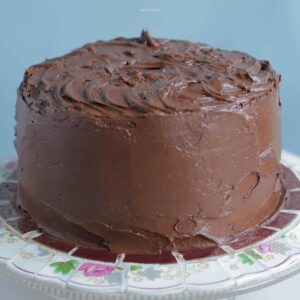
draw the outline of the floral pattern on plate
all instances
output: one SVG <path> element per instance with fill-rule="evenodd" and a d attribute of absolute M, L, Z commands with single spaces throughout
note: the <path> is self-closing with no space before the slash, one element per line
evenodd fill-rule
<path fill-rule="evenodd" d="M 127 278 L 128 289 L 134 291 L 140 290 L 144 290 L 151 287 L 151 289 L 154 293 L 156 289 L 160 291 L 171 289 L 175 290 L 179 290 L 184 288 L 182 277 L 182 270 L 179 264 L 169 264 L 165 265 L 159 264 L 133 264 L 127 263 L 126 265 L 128 269 Z"/>
<path fill-rule="evenodd" d="M 120 292 L 123 288 L 123 274 L 124 268 L 121 267 L 114 264 L 93 262 L 91 261 L 86 261 L 81 263 L 77 270 L 69 281 L 69 285 L 78 289 L 82 289 L 84 287 L 95 290 L 99 290 L 112 291 L 118 291 Z"/>

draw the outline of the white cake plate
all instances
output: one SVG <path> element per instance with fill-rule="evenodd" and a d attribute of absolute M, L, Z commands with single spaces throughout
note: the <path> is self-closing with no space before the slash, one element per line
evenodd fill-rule
<path fill-rule="evenodd" d="M 5 221 L 0 222 L 0 273 L 13 279 L 18 283 L 39 291 L 44 292 L 57 299 L 78 299 L 86 300 L 107 299 L 111 300 L 126 299 L 198 299 L 213 299 L 228 298 L 232 299 L 237 295 L 272 285 L 289 277 L 300 271 L 300 211 L 291 209 L 283 209 L 287 214 L 291 213 L 297 216 L 283 229 L 275 228 L 276 233 L 268 238 L 241 250 L 234 250 L 229 247 L 225 247 L 226 255 L 185 261 L 183 257 L 174 253 L 178 262 L 167 264 L 151 264 L 129 263 L 123 261 L 124 256 L 120 255 L 115 263 L 108 263 L 79 258 L 73 255 L 75 248 L 68 253 L 64 253 L 45 246 L 33 240 L 37 232 L 29 232 L 22 236 L 15 233 Z M 300 158 L 284 151 L 282 159 L 283 163 L 296 173 L 300 175 Z M 1 164 L 0 171 L 0 179 L 4 180 L 14 167 L 14 162 L 6 162 Z"/>

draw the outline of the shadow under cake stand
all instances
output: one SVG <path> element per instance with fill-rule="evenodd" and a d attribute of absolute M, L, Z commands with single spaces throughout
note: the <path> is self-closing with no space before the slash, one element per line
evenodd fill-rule
<path fill-rule="evenodd" d="M 17 194 L 16 160 L 9 160 L 0 164 L 0 217 L 0 272 L 21 284 L 46 293 L 55 298 L 62 299 L 159 299 L 163 298 L 174 299 L 209 299 L 232 298 L 237 295 L 262 288 L 283 280 L 300 271 L 300 158 L 283 151 L 282 159 L 283 169 L 283 183 L 289 191 L 289 199 L 281 209 L 276 218 L 254 228 L 241 236 L 239 240 L 222 247 L 213 247 L 208 249 L 166 253 L 159 255 L 147 255 L 115 254 L 96 249 L 83 248 L 40 231 L 32 220 L 14 209 L 13 203 Z"/>

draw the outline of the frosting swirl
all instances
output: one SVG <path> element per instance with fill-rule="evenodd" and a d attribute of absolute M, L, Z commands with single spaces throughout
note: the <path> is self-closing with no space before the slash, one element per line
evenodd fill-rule
<path fill-rule="evenodd" d="M 55 106 L 80 111 L 88 111 L 94 115 L 101 116 L 136 116 L 153 113 L 168 114 L 198 110 L 204 108 L 242 103 L 246 99 L 257 98 L 269 92 L 274 86 L 278 84 L 279 78 L 270 65 L 268 61 L 260 61 L 247 54 L 241 52 L 216 49 L 204 44 L 196 44 L 186 41 L 159 39 L 152 38 L 147 31 L 143 31 L 140 38 L 125 39 L 119 38 L 109 41 L 99 41 L 95 43 L 86 45 L 64 56 L 46 61 L 31 67 L 27 70 L 20 91 L 28 105 L 34 104 L 39 107 Z"/>

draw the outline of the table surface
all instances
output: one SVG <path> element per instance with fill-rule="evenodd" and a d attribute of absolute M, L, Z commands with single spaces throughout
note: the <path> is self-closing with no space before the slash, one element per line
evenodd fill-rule
<path fill-rule="evenodd" d="M 299 300 L 299 291 L 298 286 L 300 282 L 300 274 L 299 274 L 291 278 L 275 285 L 261 290 L 236 297 L 235 300 L 281 300 L 288 296 L 288 300 Z M 46 295 L 32 290 L 26 287 L 20 286 L 11 280 L 4 277 L 0 277 L 0 288 L 1 294 L 0 299 L 17 300 L 21 299 L 24 300 L 53 300 L 52 298 Z"/>

